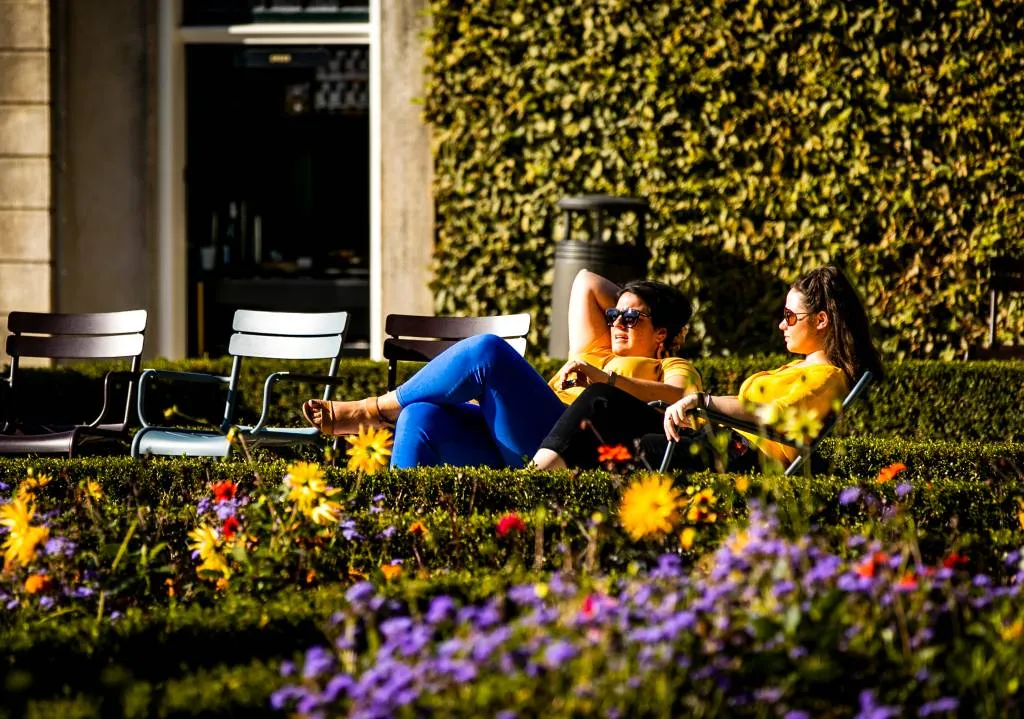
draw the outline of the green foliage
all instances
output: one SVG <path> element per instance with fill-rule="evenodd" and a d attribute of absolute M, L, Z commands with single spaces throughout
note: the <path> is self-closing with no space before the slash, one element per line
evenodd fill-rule
<path fill-rule="evenodd" d="M 1024 19 L 1013 0 L 985 3 L 903 0 L 884 2 L 765 0 L 755 3 L 591 0 L 431 0 L 425 119 L 432 125 L 438 226 L 434 288 L 438 312 L 532 312 L 535 342 L 547 332 L 558 198 L 595 192 L 649 199 L 650 275 L 674 283 L 695 296 L 701 305 L 691 337 L 705 353 L 768 351 L 787 283 L 827 260 L 844 265 L 861 292 L 887 355 L 950 358 L 983 340 L 986 263 L 994 254 L 1024 254 L 1020 169 L 1024 140 Z M 1015 340 L 1024 330 L 1020 301 L 1003 303 L 1002 341 Z"/>

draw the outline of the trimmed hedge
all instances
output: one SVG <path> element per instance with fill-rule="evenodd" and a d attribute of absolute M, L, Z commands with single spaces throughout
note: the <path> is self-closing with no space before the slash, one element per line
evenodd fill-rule
<path fill-rule="evenodd" d="M 1021 157 L 1024 153 L 1024 11 L 1014 0 L 974 3 L 939 0 L 719 2 L 547 0 L 431 0 L 425 115 L 433 130 L 438 237 L 433 285 L 439 313 L 532 312 L 536 321 L 532 341 L 543 342 L 549 324 L 552 253 L 561 229 L 558 198 L 597 192 L 648 198 L 649 275 L 679 285 L 701 304 L 691 339 L 705 351 L 762 352 L 772 348 L 785 286 L 803 271 L 829 260 L 845 264 L 862 293 L 886 351 L 901 356 L 952 358 L 984 339 L 987 262 L 996 253 L 1024 255 Z M 1024 334 L 1020 299 L 1001 306 L 1000 338 L 1009 343 Z"/>
<path fill-rule="evenodd" d="M 908 439 L 1024 441 L 1024 362 L 951 362 L 914 360 L 890 364 L 886 380 L 875 385 L 854 407 L 837 430 L 838 436 L 884 436 Z M 28 370 L 25 374 L 25 397 L 60 397 L 60 401 L 37 402 L 27 408 L 27 416 L 49 422 L 92 420 L 84 414 L 100 406 L 91 379 L 100 376 L 110 365 L 78 364 L 73 367 L 50 370 Z M 223 413 L 223 394 L 199 392 L 196 387 L 183 384 L 156 384 L 149 396 L 148 417 L 161 418 L 165 410 L 176 408 L 179 422 L 191 422 L 190 418 L 204 418 L 215 423 Z M 696 361 L 708 391 L 728 395 L 737 391 L 743 379 L 757 371 L 781 365 L 787 359 L 779 354 L 744 358 L 705 358 Z M 251 423 L 259 416 L 264 377 L 274 370 L 322 371 L 323 367 L 311 367 L 308 363 L 255 361 L 247 362 L 242 385 L 243 403 L 238 422 Z M 352 400 L 377 393 L 386 385 L 386 364 L 363 360 L 346 360 L 334 396 Z M 300 402 L 323 391 L 307 385 L 282 382 L 274 393 L 272 421 L 292 425 L 303 425 Z M 229 358 L 175 361 L 149 360 L 146 366 L 223 374 L 230 370 Z M 533 359 L 534 366 L 545 377 L 555 374 L 562 361 L 546 357 Z M 417 369 L 413 363 L 402 363 L 399 377 L 404 378 Z"/>

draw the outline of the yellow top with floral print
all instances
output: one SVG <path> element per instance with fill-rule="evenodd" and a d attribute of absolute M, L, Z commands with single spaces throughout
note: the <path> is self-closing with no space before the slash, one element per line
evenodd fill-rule
<path fill-rule="evenodd" d="M 781 416 L 787 408 L 794 407 L 797 414 L 808 414 L 822 421 L 837 408 L 850 389 L 847 377 L 840 368 L 827 364 L 800 365 L 800 359 L 776 369 L 760 372 L 748 377 L 743 383 L 738 394 L 739 399 L 759 405 L 773 403 Z M 740 433 L 765 454 L 781 462 L 790 463 L 797 455 L 797 449 L 745 432 Z"/>

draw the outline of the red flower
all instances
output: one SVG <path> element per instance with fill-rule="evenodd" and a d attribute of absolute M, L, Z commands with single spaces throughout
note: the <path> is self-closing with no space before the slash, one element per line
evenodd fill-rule
<path fill-rule="evenodd" d="M 955 569 L 961 566 L 966 566 L 969 562 L 969 557 L 953 552 L 950 555 L 943 559 L 943 567 L 947 569 Z"/>
<path fill-rule="evenodd" d="M 869 558 L 857 566 L 855 570 L 859 576 L 870 579 L 874 577 L 875 573 L 875 563 L 873 559 Z"/>
<path fill-rule="evenodd" d="M 879 473 L 876 480 L 877 483 L 885 483 L 890 481 L 898 474 L 906 470 L 907 466 L 901 462 L 896 462 L 882 469 Z"/>
<path fill-rule="evenodd" d="M 582 604 L 582 613 L 585 619 L 593 616 L 596 610 L 596 604 L 594 596 L 592 594 L 588 594 L 585 598 Z"/>
<path fill-rule="evenodd" d="M 227 518 L 222 526 L 222 534 L 225 539 L 232 539 L 239 530 L 240 528 L 240 524 L 237 518 L 233 516 Z"/>
<path fill-rule="evenodd" d="M 632 456 L 625 446 L 621 445 L 600 445 L 598 448 L 598 463 L 613 462 L 627 462 L 631 460 Z"/>
<path fill-rule="evenodd" d="M 526 526 L 520 517 L 515 513 L 509 513 L 500 518 L 496 527 L 496 532 L 499 537 L 504 537 L 514 530 L 518 533 L 522 533 L 526 531 Z"/>
<path fill-rule="evenodd" d="M 216 502 L 222 502 L 234 499 L 237 490 L 237 486 L 235 482 L 228 480 L 224 480 L 213 485 L 213 491 Z"/>

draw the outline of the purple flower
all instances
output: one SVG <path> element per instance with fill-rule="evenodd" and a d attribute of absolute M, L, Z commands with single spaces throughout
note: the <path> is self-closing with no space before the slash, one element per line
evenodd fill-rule
<path fill-rule="evenodd" d="M 893 719 L 900 716 L 901 712 L 897 707 L 886 706 L 877 704 L 874 690 L 866 689 L 860 692 L 859 696 L 860 712 L 856 715 L 855 719 Z"/>
<path fill-rule="evenodd" d="M 449 618 L 455 612 L 455 605 L 453 600 L 449 597 L 445 595 L 437 596 L 432 599 L 426 614 L 426 621 L 431 624 L 437 624 Z"/>
<path fill-rule="evenodd" d="M 839 504 L 845 506 L 851 504 L 857 501 L 862 491 L 856 487 L 849 487 L 841 490 L 839 497 Z"/>
<path fill-rule="evenodd" d="M 331 669 L 335 662 L 334 656 L 326 647 L 316 646 L 307 650 L 302 674 L 304 679 L 312 679 L 317 677 Z"/>
<path fill-rule="evenodd" d="M 991 585 L 991 579 L 987 575 L 983 574 L 977 574 L 972 581 L 974 586 L 981 587 L 986 587 Z"/>
<path fill-rule="evenodd" d="M 63 537 L 56 536 L 47 540 L 44 545 L 44 551 L 49 556 L 61 555 L 65 557 L 72 557 L 76 548 L 75 543 Z"/>
<path fill-rule="evenodd" d="M 368 604 L 376 595 L 376 590 L 374 586 L 371 582 L 364 581 L 354 585 L 347 590 L 345 596 L 347 601 L 354 606 L 358 608 L 366 608 Z"/>
<path fill-rule="evenodd" d="M 340 674 L 331 678 L 325 686 L 321 699 L 325 702 L 331 702 L 335 701 L 341 692 L 349 693 L 355 684 L 354 680 L 349 676 L 345 674 Z"/>
<path fill-rule="evenodd" d="M 895 489 L 895 493 L 897 497 L 902 500 L 909 494 L 912 488 L 909 483 L 904 482 L 897 485 Z"/>
<path fill-rule="evenodd" d="M 276 691 L 271 694 L 270 701 L 271 707 L 276 710 L 280 710 L 284 709 L 290 700 L 298 699 L 307 695 L 307 690 L 300 687 L 292 686 L 286 686 L 281 689 Z"/>
<path fill-rule="evenodd" d="M 283 678 L 289 676 L 295 672 L 295 666 L 293 662 L 288 660 L 286 660 L 281 663 L 280 668 L 280 674 Z"/>
<path fill-rule="evenodd" d="M 362 536 L 355 530 L 355 521 L 350 519 L 341 522 L 339 526 L 343 537 L 348 541 L 352 541 L 356 539 L 362 539 Z"/>
<path fill-rule="evenodd" d="M 576 648 L 568 642 L 563 640 L 559 640 L 549 645 L 544 655 L 544 663 L 550 668 L 555 668 L 563 664 L 576 656 L 577 652 Z"/>
<path fill-rule="evenodd" d="M 395 526 L 389 526 L 381 532 L 378 536 L 378 538 L 389 539 L 393 536 L 396 530 Z"/>
<path fill-rule="evenodd" d="M 216 503 L 214 510 L 218 520 L 222 522 L 226 520 L 230 517 L 236 516 L 238 508 L 237 500 L 231 499 Z"/>
<path fill-rule="evenodd" d="M 39 600 L 40 607 L 44 609 L 48 609 L 53 606 L 54 602 L 53 598 L 49 596 L 42 596 Z"/>
<path fill-rule="evenodd" d="M 919 708 L 918 715 L 922 717 L 932 715 L 930 714 L 953 712 L 957 710 L 959 706 L 959 699 L 952 697 L 944 697 L 933 701 L 927 702 Z"/>
<path fill-rule="evenodd" d="M 197 505 L 197 514 L 201 516 L 211 511 L 213 503 L 212 499 L 209 497 L 205 497 L 199 501 Z"/>
<path fill-rule="evenodd" d="M 806 711 L 800 710 L 789 710 L 784 714 L 784 719 L 810 719 L 810 715 Z"/>

